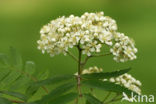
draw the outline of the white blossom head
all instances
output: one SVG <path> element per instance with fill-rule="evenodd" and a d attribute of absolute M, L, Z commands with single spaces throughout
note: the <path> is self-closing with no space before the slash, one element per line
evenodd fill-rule
<path fill-rule="evenodd" d="M 120 85 L 125 87 L 139 94 L 141 94 L 141 89 L 140 88 L 142 84 L 141 83 L 139 80 L 137 80 L 129 74 L 125 73 L 127 74 L 124 74 L 114 78 L 113 77 L 109 79 L 107 79 L 108 80 L 113 83 L 120 84 Z M 105 81 L 107 80 L 106 79 L 104 80 Z"/>
<path fill-rule="evenodd" d="M 87 68 L 89 69 L 84 69 L 82 72 L 82 74 L 86 74 L 97 73 L 103 72 L 103 69 L 101 68 L 99 68 L 96 66 L 92 67 Z M 78 73 L 75 73 L 75 75 L 78 75 Z"/>
<path fill-rule="evenodd" d="M 110 50 L 111 52 L 114 56 L 114 60 L 118 61 L 119 62 L 124 62 L 129 60 L 133 60 L 136 59 L 136 55 L 135 55 L 137 52 L 137 48 L 135 48 L 135 44 L 134 41 L 127 36 L 126 36 L 122 33 L 118 33 L 118 32 L 114 34 L 114 40 L 115 42 L 113 46 Z"/>
<path fill-rule="evenodd" d="M 135 49 L 134 44 L 129 38 L 127 39 L 125 35 L 125 38 L 124 38 L 117 35 L 117 34 L 121 34 L 117 32 L 117 25 L 115 20 L 107 16 L 106 15 L 105 17 L 103 12 L 93 13 L 89 13 L 85 12 L 81 17 L 77 16 L 71 15 L 68 17 L 63 16 L 51 21 L 51 22 L 44 26 L 43 27 L 40 32 L 41 36 L 40 40 L 38 40 L 38 49 L 42 50 L 42 54 L 43 53 L 47 52 L 48 53 L 52 56 L 62 53 L 66 55 L 70 48 L 77 47 L 78 45 L 82 48 L 82 53 L 86 55 L 91 56 L 92 54 L 101 52 L 101 48 L 105 45 L 104 44 L 109 46 L 112 47 L 111 50 L 112 54 L 116 57 L 113 58 L 117 61 L 121 61 L 121 62 L 129 60 L 132 60 L 136 58 L 135 54 L 136 52 L 136 47 Z M 127 44 L 125 43 L 128 42 Z"/>

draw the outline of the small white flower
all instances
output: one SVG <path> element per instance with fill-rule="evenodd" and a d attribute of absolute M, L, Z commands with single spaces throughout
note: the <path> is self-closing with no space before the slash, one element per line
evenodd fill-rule
<path fill-rule="evenodd" d="M 114 78 L 110 78 L 110 82 L 115 82 L 115 79 Z"/>
<path fill-rule="evenodd" d="M 103 71 L 103 69 L 101 68 L 99 68 L 95 66 L 93 67 L 89 67 L 88 69 L 84 69 L 82 72 L 82 74 L 86 74 L 95 73 L 99 73 Z"/>

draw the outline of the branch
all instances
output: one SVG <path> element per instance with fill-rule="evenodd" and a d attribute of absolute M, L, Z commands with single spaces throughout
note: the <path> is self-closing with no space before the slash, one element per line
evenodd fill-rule
<path fill-rule="evenodd" d="M 77 63 L 78 61 L 78 60 L 71 52 L 67 51 L 66 51 L 68 55 L 72 57 Z"/>
<path fill-rule="evenodd" d="M 82 64 L 83 65 L 85 65 L 90 58 L 94 57 L 98 57 L 110 55 L 113 53 L 107 53 L 105 54 L 97 54 L 89 56 L 87 56 Z"/>
<path fill-rule="evenodd" d="M 89 57 L 97 57 L 110 55 L 113 53 L 107 53 L 105 54 L 98 54 L 92 55 Z"/>

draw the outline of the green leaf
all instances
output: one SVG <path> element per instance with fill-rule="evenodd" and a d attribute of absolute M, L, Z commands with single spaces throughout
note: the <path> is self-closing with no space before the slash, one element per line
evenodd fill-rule
<path fill-rule="evenodd" d="M 92 104 L 87 100 L 86 100 L 86 104 Z"/>
<path fill-rule="evenodd" d="M 20 54 L 19 54 L 15 48 L 11 47 L 10 48 L 10 61 L 11 65 L 18 69 L 18 70 L 22 69 L 23 63 L 22 62 L 22 58 Z"/>
<path fill-rule="evenodd" d="M 87 81 L 82 81 L 82 84 L 88 87 L 95 88 L 103 90 L 112 92 L 121 93 L 125 92 L 127 95 L 131 95 L 131 93 L 132 91 L 128 89 L 117 84 L 106 81 L 96 80 L 85 80 Z"/>
<path fill-rule="evenodd" d="M 96 73 L 86 74 L 81 75 L 82 78 L 87 79 L 102 79 L 107 78 L 116 77 L 120 75 L 124 74 L 130 71 L 131 69 L 132 68 L 129 68 L 121 70 L 117 71 L 111 72 L 102 73 L 104 72 L 100 73 Z"/>
<path fill-rule="evenodd" d="M 35 71 L 35 63 L 32 61 L 26 61 L 25 66 L 25 68 L 23 72 L 22 70 L 20 74 L 22 75 L 20 76 L 19 77 L 16 81 L 15 80 L 12 86 L 12 88 L 17 89 L 20 87 L 23 87 L 21 88 L 25 87 L 24 88 L 30 86 L 27 84 L 31 81 L 29 80 L 33 80 L 30 78 Z M 20 86 L 17 86 L 18 85 Z"/>
<path fill-rule="evenodd" d="M 57 97 L 72 89 L 75 85 L 77 83 L 68 83 L 61 85 L 52 91 L 47 95 L 42 98 L 41 100 L 41 104 L 45 104 L 45 103 L 49 102 L 49 100 L 55 99 Z M 54 104 L 55 104 L 55 103 L 54 102 Z M 57 103 L 56 102 L 56 104 L 57 104 Z"/>
<path fill-rule="evenodd" d="M 48 78 L 49 76 L 49 70 L 43 70 L 41 73 L 41 71 L 35 76 L 39 79 L 37 80 L 44 80 Z"/>
<path fill-rule="evenodd" d="M 31 74 L 33 74 L 35 71 L 35 67 L 36 67 L 34 62 L 32 61 L 26 61 L 25 68 L 25 72 Z"/>
<path fill-rule="evenodd" d="M 25 94 L 30 98 L 31 97 L 38 91 L 39 87 L 38 86 L 34 86 L 33 85 L 29 86 L 26 90 Z"/>
<path fill-rule="evenodd" d="M 48 104 L 67 104 L 72 101 L 78 97 L 78 94 L 76 93 L 69 93 L 65 95 L 63 95 L 61 96 L 56 98 L 56 99 L 50 101 Z"/>
<path fill-rule="evenodd" d="M 4 69 L 0 69 L 0 82 L 1 82 L 12 72 L 10 70 Z"/>
<path fill-rule="evenodd" d="M 63 82 L 63 81 L 67 81 L 75 77 L 73 76 L 75 75 L 62 75 L 64 76 L 59 76 L 53 77 L 40 81 L 32 83 L 27 89 L 26 91 L 26 95 L 31 96 L 35 94 L 40 87 L 47 85 L 51 85 Z"/>
<path fill-rule="evenodd" d="M 0 91 L 1 94 L 4 94 L 12 96 L 20 99 L 24 101 L 27 101 L 27 97 L 24 95 L 20 93 L 16 92 L 4 91 Z"/>
<path fill-rule="evenodd" d="M 7 55 L 0 53 L 0 63 L 2 63 L 4 65 L 8 65 L 9 64 Z"/>
<path fill-rule="evenodd" d="M 49 78 L 44 80 L 33 83 L 33 86 L 40 86 L 38 87 L 45 85 L 49 85 L 59 83 L 65 81 L 67 81 L 74 78 L 74 75 L 61 75 L 63 76 L 58 76 Z"/>
<path fill-rule="evenodd" d="M 4 77 L 2 82 L 6 84 L 5 85 L 4 88 L 7 89 L 13 89 L 11 88 L 12 84 L 14 84 L 15 81 L 20 77 L 21 73 L 15 69 L 16 70 L 11 70 L 7 75 L 6 77 L 5 75 L 5 79 Z"/>
<path fill-rule="evenodd" d="M 5 98 L 1 97 L 0 98 L 0 104 L 12 104 L 12 102 Z"/>
<path fill-rule="evenodd" d="M 87 100 L 87 103 L 90 104 L 104 104 L 102 102 L 92 95 L 90 94 L 84 94 L 84 96 Z"/>

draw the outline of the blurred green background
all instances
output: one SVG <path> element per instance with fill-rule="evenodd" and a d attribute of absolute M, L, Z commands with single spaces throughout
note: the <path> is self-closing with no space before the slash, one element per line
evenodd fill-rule
<path fill-rule="evenodd" d="M 37 48 L 37 44 L 36 42 L 40 37 L 39 32 L 42 26 L 46 24 L 53 19 L 63 15 L 67 16 L 71 14 L 80 16 L 85 12 L 93 12 L 104 11 L 106 15 L 111 17 L 116 20 L 120 31 L 133 38 L 136 42 L 136 46 L 139 51 L 137 55 L 138 59 L 134 61 L 130 62 L 122 63 L 116 63 L 110 56 L 98 58 L 90 59 L 86 67 L 93 66 L 95 65 L 104 69 L 104 71 L 110 71 L 131 66 L 133 69 L 130 73 L 142 82 L 142 88 L 143 94 L 148 94 L 146 95 L 152 94 L 156 96 L 156 35 L 156 0 L 0 0 L 0 52 L 8 52 L 9 47 L 12 46 L 14 47 L 21 53 L 24 60 L 32 60 L 36 62 L 38 72 L 41 70 L 49 70 L 52 75 L 68 73 L 75 73 L 77 69 L 76 63 L 68 56 L 59 55 L 52 58 L 47 54 L 43 55 Z"/>

